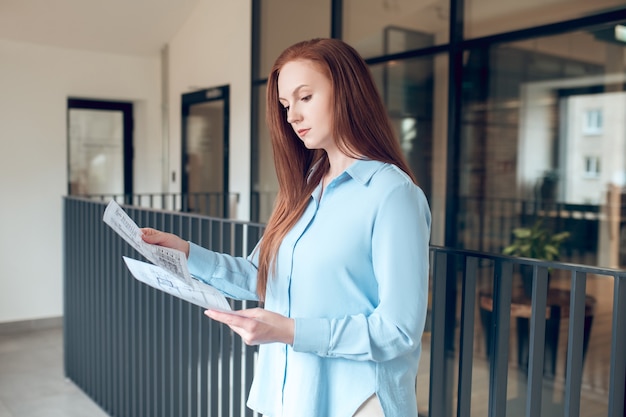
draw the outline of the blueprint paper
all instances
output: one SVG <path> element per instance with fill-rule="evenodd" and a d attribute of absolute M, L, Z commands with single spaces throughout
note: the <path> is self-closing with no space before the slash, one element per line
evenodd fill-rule
<path fill-rule="evenodd" d="M 111 200 L 104 212 L 103 221 L 108 225 L 129 244 L 153 264 L 151 264 L 126 257 L 123 258 L 132 275 L 138 280 L 150 286 L 205 308 L 226 311 L 232 311 L 230 305 L 222 293 L 209 285 L 201 282 L 191 276 L 188 270 L 186 257 L 183 252 L 173 249 L 147 243 L 143 241 L 141 230 L 117 202 Z"/>
<path fill-rule="evenodd" d="M 164 269 L 155 265 L 129 258 L 124 256 L 123 258 L 132 275 L 138 280 L 152 287 L 177 297 L 204 308 L 215 310 L 230 311 L 231 307 L 225 297 L 218 291 L 212 287 L 195 280 L 189 285 L 176 276 Z"/>

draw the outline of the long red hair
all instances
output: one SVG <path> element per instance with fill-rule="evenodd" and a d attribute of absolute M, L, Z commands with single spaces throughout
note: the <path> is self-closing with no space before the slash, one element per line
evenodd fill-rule
<path fill-rule="evenodd" d="M 337 39 L 313 39 L 295 44 L 285 50 L 277 59 L 268 77 L 266 101 L 267 109 L 266 119 L 272 143 L 275 167 L 279 188 L 274 208 L 266 227 L 259 249 L 257 292 L 261 301 L 265 299 L 268 276 L 274 266 L 279 247 L 284 237 L 300 218 L 307 206 L 312 192 L 329 169 L 329 162 L 325 151 L 307 149 L 287 121 L 285 112 L 278 99 L 278 78 L 282 67 L 292 60 L 308 60 L 331 81 L 333 96 L 330 110 L 333 115 L 333 134 L 338 146 L 345 154 L 394 164 L 408 174 L 415 183 L 415 178 L 405 160 L 368 66 L 354 48 Z"/>

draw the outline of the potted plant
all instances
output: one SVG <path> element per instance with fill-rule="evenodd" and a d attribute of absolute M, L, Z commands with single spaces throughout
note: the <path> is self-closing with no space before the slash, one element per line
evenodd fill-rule
<path fill-rule="evenodd" d="M 538 219 L 531 227 L 521 227 L 513 229 L 513 242 L 502 251 L 506 255 L 530 258 L 549 261 L 557 260 L 560 254 L 561 245 L 566 239 L 570 237 L 570 233 L 566 231 L 564 232 L 554 233 L 550 230 L 544 227 L 542 219 Z M 522 277 L 524 290 L 525 294 L 530 295 L 532 291 L 532 268 L 524 268 L 522 267 Z M 527 272 L 530 269 L 530 274 Z"/>

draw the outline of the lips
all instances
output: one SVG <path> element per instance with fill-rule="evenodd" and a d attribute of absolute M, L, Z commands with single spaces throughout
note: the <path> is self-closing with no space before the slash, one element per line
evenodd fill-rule
<path fill-rule="evenodd" d="M 308 132 L 310 129 L 308 128 L 306 129 L 301 129 L 297 130 L 297 134 L 301 137 L 305 136 Z"/>

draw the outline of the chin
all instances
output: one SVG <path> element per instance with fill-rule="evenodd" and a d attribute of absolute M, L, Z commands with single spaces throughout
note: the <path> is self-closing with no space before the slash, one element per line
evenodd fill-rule
<path fill-rule="evenodd" d="M 309 142 L 310 141 L 302 140 L 304 146 L 308 149 L 312 150 L 316 149 L 320 149 L 321 148 L 320 146 Z"/>

